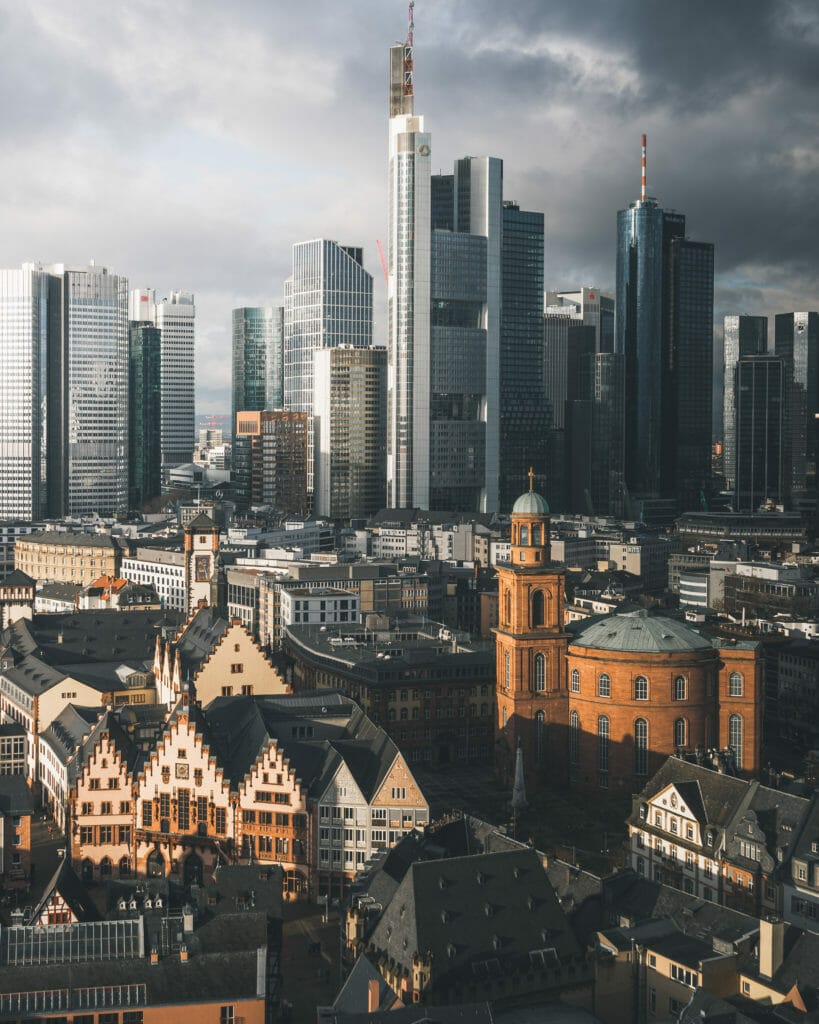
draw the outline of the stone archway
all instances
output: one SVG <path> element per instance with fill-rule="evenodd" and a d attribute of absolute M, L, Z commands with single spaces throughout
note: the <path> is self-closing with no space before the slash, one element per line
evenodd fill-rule
<path fill-rule="evenodd" d="M 161 852 L 158 848 L 154 848 L 148 856 L 146 866 L 146 872 L 148 877 L 165 878 L 165 859 Z"/>

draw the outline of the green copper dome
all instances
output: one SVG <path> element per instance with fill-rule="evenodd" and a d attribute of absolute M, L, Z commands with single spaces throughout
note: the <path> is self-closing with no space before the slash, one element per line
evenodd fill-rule
<path fill-rule="evenodd" d="M 544 498 L 539 494 L 533 491 L 529 491 L 524 493 L 516 500 L 512 510 L 513 514 L 538 515 L 546 516 L 550 514 L 549 506 Z"/>

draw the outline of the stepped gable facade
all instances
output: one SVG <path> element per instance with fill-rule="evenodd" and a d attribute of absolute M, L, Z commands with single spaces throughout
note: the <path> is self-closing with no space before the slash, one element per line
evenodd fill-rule
<path fill-rule="evenodd" d="M 186 686 L 200 704 L 206 706 L 217 697 L 240 695 L 248 696 L 290 693 L 290 688 L 278 669 L 238 619 L 227 619 L 213 606 L 206 605 L 199 608 L 191 615 L 173 640 L 156 637 L 153 666 L 157 689 L 157 700 L 170 707 L 177 701 Z"/>
<path fill-rule="evenodd" d="M 356 873 L 377 849 L 385 849 L 414 828 L 428 823 L 429 807 L 396 745 L 352 702 L 329 692 L 300 697 L 220 697 L 205 711 L 184 692 L 152 741 L 138 743 L 109 711 L 82 747 L 82 769 L 69 798 L 73 857 L 84 880 L 136 876 L 174 879 L 190 885 L 210 878 L 220 863 L 280 864 L 289 896 L 342 896 Z"/>

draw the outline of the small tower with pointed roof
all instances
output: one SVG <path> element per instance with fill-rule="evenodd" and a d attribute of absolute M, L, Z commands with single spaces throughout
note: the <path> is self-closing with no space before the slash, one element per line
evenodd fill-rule
<path fill-rule="evenodd" d="M 538 790 L 546 780 L 560 783 L 568 778 L 567 759 L 568 694 L 566 672 L 567 635 L 564 629 L 565 568 L 551 561 L 549 504 L 534 488 L 534 470 L 529 471 L 529 490 L 518 498 L 512 510 L 510 562 L 498 564 L 499 607 L 496 637 L 496 766 L 500 779 L 511 785 L 515 771 L 516 749 L 521 742 L 526 776 L 531 790 Z"/>
<path fill-rule="evenodd" d="M 185 526 L 184 533 L 186 588 L 188 599 L 188 612 L 193 613 L 201 602 L 208 604 L 211 599 L 211 582 L 216 572 L 219 543 L 219 526 L 203 511 Z"/>

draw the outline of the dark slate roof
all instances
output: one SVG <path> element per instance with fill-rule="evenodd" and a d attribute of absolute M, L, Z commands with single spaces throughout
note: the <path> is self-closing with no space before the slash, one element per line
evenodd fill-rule
<path fill-rule="evenodd" d="M 78 776 L 90 759 L 102 734 L 107 732 L 111 741 L 119 752 L 130 773 L 138 772 L 143 758 L 141 752 L 120 724 L 116 715 L 112 710 L 107 710 L 102 715 L 96 725 L 92 728 L 77 757 L 75 767 Z"/>
<path fill-rule="evenodd" d="M 29 576 L 20 569 L 14 569 L 0 580 L 0 587 L 17 587 L 36 588 L 36 580 Z"/>
<path fill-rule="evenodd" d="M 201 665 L 211 654 L 229 628 L 229 622 L 212 606 L 205 606 L 197 611 L 175 644 L 174 650 L 179 651 L 184 675 L 196 673 Z"/>
<path fill-rule="evenodd" d="M 533 850 L 486 854 L 435 861 L 417 861 L 412 864 L 369 939 L 372 955 L 389 957 L 409 973 L 415 952 L 432 954 L 431 992 L 449 987 L 459 978 L 463 981 L 474 978 L 472 965 L 484 961 L 497 961 L 504 972 L 528 964 L 530 952 L 552 947 L 562 962 L 578 954 L 579 948 L 543 868 L 538 854 Z"/>
<path fill-rule="evenodd" d="M 669 757 L 644 788 L 635 800 L 635 808 L 629 820 L 632 824 L 639 825 L 638 809 L 639 804 L 655 796 L 672 783 L 690 804 L 692 812 L 703 815 L 702 823 L 724 828 L 728 826 L 739 806 L 748 793 L 749 783 L 737 778 L 697 765 L 676 757 Z"/>
<path fill-rule="evenodd" d="M 95 534 L 66 531 L 49 531 L 32 532 L 21 539 L 25 541 L 48 545 L 56 545 L 73 546 L 77 545 L 109 549 L 117 549 L 119 546 L 109 534 Z"/>
<path fill-rule="evenodd" d="M 94 903 L 83 884 L 71 867 L 67 859 L 62 857 L 39 902 L 29 917 L 27 924 L 35 924 L 46 906 L 55 895 L 60 895 L 80 922 L 100 920 L 100 916 Z"/>
<path fill-rule="evenodd" d="M 15 658 L 13 666 L 3 670 L 3 675 L 18 686 L 26 693 L 33 697 L 38 696 L 61 682 L 66 678 L 66 674 L 54 668 L 33 654 Z"/>
<path fill-rule="evenodd" d="M 809 1012 L 819 1010 L 819 934 L 788 926 L 785 935 L 783 962 L 773 979 L 775 987 L 781 992 L 787 992 L 796 984 Z"/>
<path fill-rule="evenodd" d="M 204 512 L 200 512 L 198 515 L 188 522 L 185 528 L 185 532 L 201 531 L 206 530 L 218 532 L 218 527 L 214 520 Z"/>
<path fill-rule="evenodd" d="M 37 593 L 37 596 L 41 601 L 45 599 L 56 600 L 62 601 L 66 603 L 75 604 L 79 595 L 83 589 L 81 584 L 61 582 L 51 582 L 43 585 Z"/>
<path fill-rule="evenodd" d="M 807 798 L 762 786 L 752 784 L 749 799 L 733 821 L 729 833 L 726 853 L 733 863 L 741 862 L 740 842 L 741 838 L 756 840 L 763 852 L 760 861 L 762 870 L 768 873 L 773 872 L 780 860 L 787 860 L 786 853 L 790 851 L 810 810 L 810 802 Z M 756 868 L 756 862 L 747 862 L 750 868 Z M 779 857 L 778 851 L 782 851 L 782 858 Z"/>
<path fill-rule="evenodd" d="M 153 659 L 156 638 L 165 627 L 184 621 L 184 614 L 160 610 L 134 610 L 125 612 L 114 609 L 78 611 L 53 615 L 35 615 L 29 628 L 43 658 L 54 666 L 75 665 L 81 662 L 141 661 Z"/>
<path fill-rule="evenodd" d="M 221 756 L 221 763 L 226 777 L 235 788 L 245 777 L 263 750 L 267 748 L 270 738 L 257 705 L 254 701 L 238 697 L 224 699 L 205 715 L 210 730 Z"/>
<path fill-rule="evenodd" d="M 321 1014 L 321 1024 L 493 1024 L 495 1018 L 488 1002 L 479 1004 L 459 1004 L 431 1007 L 422 1004 L 401 1006 L 394 1010 L 380 1009 L 372 1013 L 363 1012 L 355 1013 L 332 1012 L 328 1015 Z"/>
<path fill-rule="evenodd" d="M 60 759 L 64 763 L 72 756 L 77 746 L 81 745 L 83 738 L 89 734 L 94 724 L 104 713 L 102 705 L 94 707 L 84 707 L 69 703 L 40 735 L 52 748 Z"/>
<path fill-rule="evenodd" d="M 388 1009 L 397 1001 L 397 997 L 382 976 L 366 956 L 362 955 L 356 961 L 332 1005 L 332 1010 L 347 1015 L 366 1012 L 368 1005 L 368 991 L 370 981 L 377 981 L 379 988 L 379 1009 Z"/>
<path fill-rule="evenodd" d="M 34 807 L 32 795 L 23 775 L 1 775 L 0 780 L 0 813 L 7 815 L 27 815 L 33 813 Z"/>

